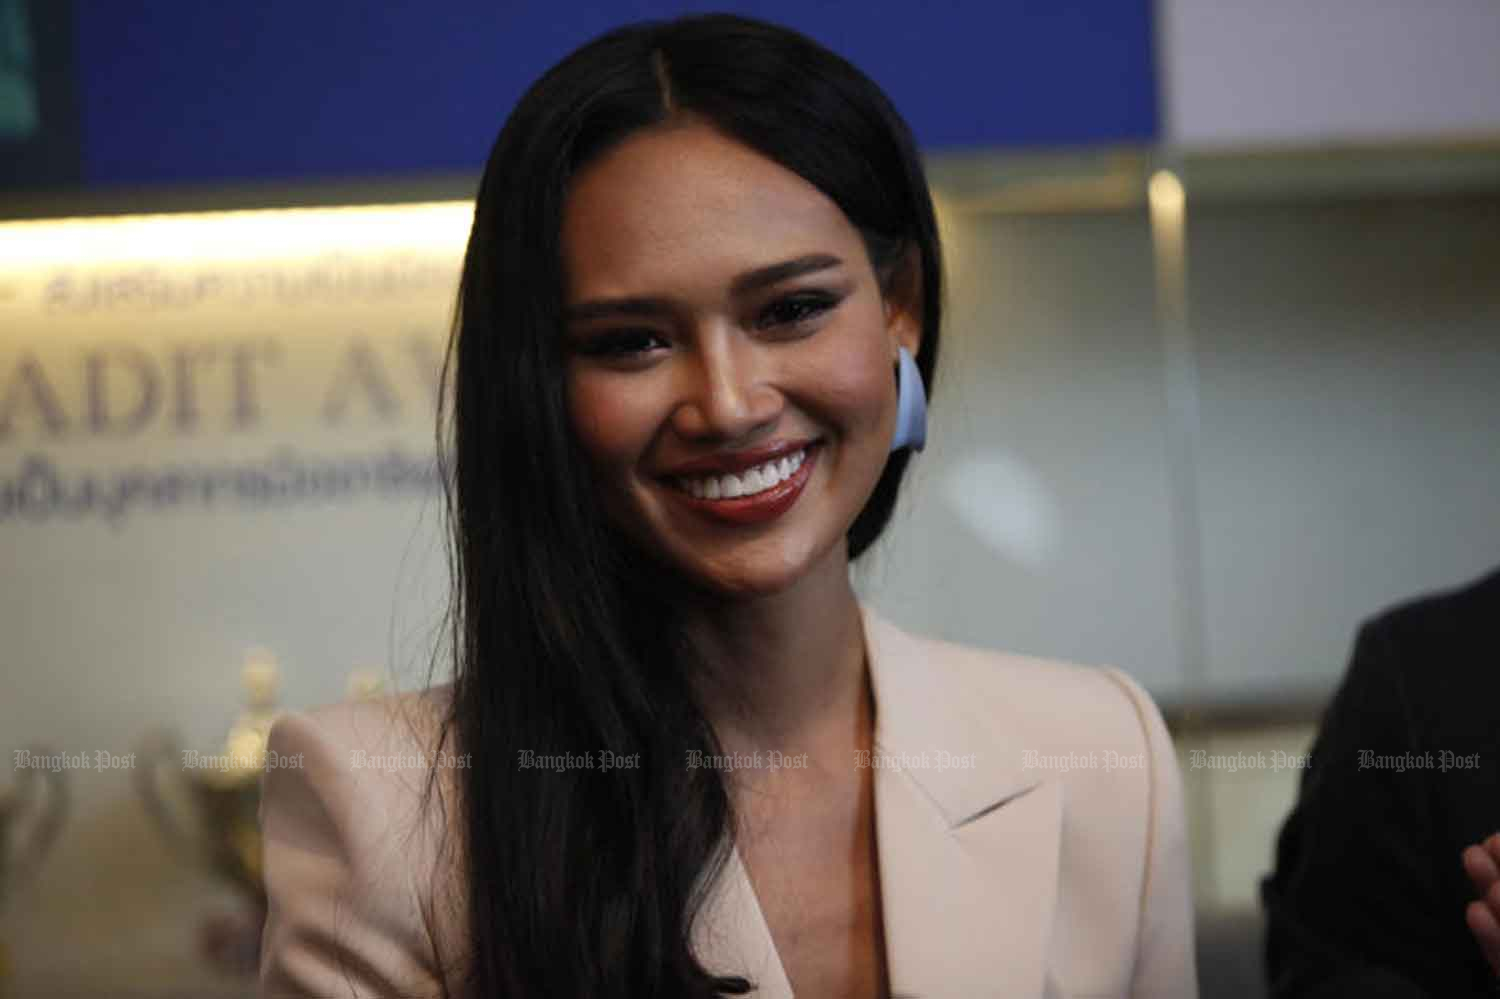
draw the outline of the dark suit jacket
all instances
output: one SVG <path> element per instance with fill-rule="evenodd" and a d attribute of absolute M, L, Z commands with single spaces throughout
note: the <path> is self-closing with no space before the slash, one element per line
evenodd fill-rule
<path fill-rule="evenodd" d="M 1500 995 L 1492 973 L 1465 923 L 1465 907 L 1477 897 L 1461 865 L 1461 851 L 1500 829 L 1500 571 L 1469 585 L 1395 606 L 1361 625 L 1346 675 L 1323 719 L 1297 803 L 1278 836 L 1274 870 L 1260 885 L 1267 916 L 1266 960 L 1272 997 L 1388 996 L 1441 998 Z"/>

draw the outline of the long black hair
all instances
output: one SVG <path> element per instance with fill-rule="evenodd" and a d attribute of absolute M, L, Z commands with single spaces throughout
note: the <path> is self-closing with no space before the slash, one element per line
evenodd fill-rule
<path fill-rule="evenodd" d="M 883 290 L 918 288 L 923 333 L 916 361 L 930 395 L 939 344 L 942 265 L 932 202 L 910 131 L 880 89 L 850 63 L 794 31 L 736 15 L 701 15 L 621 27 L 577 49 L 535 82 L 515 107 L 495 142 L 480 184 L 438 404 L 438 438 L 450 539 L 453 687 L 442 730 L 470 759 L 458 773 L 457 830 L 467 950 L 454 980 L 471 997 L 715 997 L 746 992 L 752 984 L 729 969 L 704 969 L 689 946 L 692 923 L 731 850 L 733 824 L 729 795 L 717 768 L 685 766 L 691 750 L 717 753 L 717 740 L 691 690 L 692 657 L 676 627 L 665 574 L 608 526 L 568 414 L 561 332 L 564 280 L 559 232 L 571 177 L 627 135 L 689 113 L 807 180 L 834 201 L 862 236 Z M 910 452 L 892 453 L 872 495 L 847 532 L 848 557 L 857 558 L 881 534 L 892 512 Z M 596 766 L 539 771 L 519 765 L 528 750 L 537 759 L 594 753 Z M 639 761 L 637 769 L 599 770 L 604 749 Z M 451 415 L 452 455 L 444 446 Z"/>

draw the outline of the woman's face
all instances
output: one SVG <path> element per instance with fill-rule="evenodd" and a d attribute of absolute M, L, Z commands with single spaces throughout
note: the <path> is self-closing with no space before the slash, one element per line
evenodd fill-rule
<path fill-rule="evenodd" d="M 785 588 L 831 557 L 846 563 L 845 533 L 871 494 L 886 463 L 896 415 L 895 361 L 898 342 L 916 354 L 920 325 L 913 309 L 883 299 L 863 242 L 837 205 L 801 177 L 704 124 L 690 122 L 638 131 L 580 172 L 572 184 L 562 223 L 570 416 L 595 472 L 609 519 L 644 548 L 700 586 L 727 595 L 765 594 Z M 696 474 L 685 484 L 684 464 L 778 444 L 794 445 L 769 475 Z M 812 441 L 797 467 L 796 445 Z"/>

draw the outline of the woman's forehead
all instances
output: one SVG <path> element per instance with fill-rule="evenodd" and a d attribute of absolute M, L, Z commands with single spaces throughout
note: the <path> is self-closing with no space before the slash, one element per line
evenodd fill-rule
<path fill-rule="evenodd" d="M 719 274 L 726 276 L 780 260 L 821 252 L 843 256 L 860 248 L 859 236 L 835 203 L 801 176 L 707 125 L 652 128 L 630 136 L 579 173 L 565 202 L 562 235 L 565 267 L 575 294 L 615 294 L 644 291 L 652 286 Z"/>

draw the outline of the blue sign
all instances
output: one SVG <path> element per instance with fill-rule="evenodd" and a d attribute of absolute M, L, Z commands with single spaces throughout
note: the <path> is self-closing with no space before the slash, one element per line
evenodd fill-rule
<path fill-rule="evenodd" d="M 478 170 L 510 108 L 531 80 L 570 49 L 621 22 L 702 10 L 732 10 L 794 26 L 846 56 L 886 88 L 925 148 L 1046 147 L 1149 141 L 1159 132 L 1149 0 L 998 0 L 937 3 L 776 0 L 719 4 L 634 0 L 605 3 L 381 0 L 258 0 L 254 4 L 187 0 L 77 0 L 74 10 L 83 181 L 90 186 L 348 178 Z"/>

